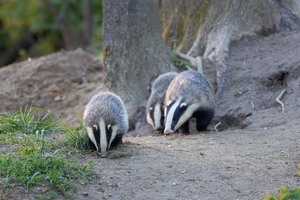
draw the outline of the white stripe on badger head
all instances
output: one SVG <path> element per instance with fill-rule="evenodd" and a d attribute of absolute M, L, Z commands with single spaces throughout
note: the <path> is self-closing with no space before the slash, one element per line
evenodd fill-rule
<path fill-rule="evenodd" d="M 90 127 L 86 127 L 87 132 L 88 136 L 95 146 L 98 152 L 98 148 L 96 140 L 94 135 L 93 128 Z"/>
<path fill-rule="evenodd" d="M 177 130 L 179 128 L 186 122 L 190 119 L 194 112 L 195 111 L 200 107 L 200 104 L 196 103 L 198 104 L 193 104 L 187 107 L 186 111 L 182 114 L 178 121 L 177 125 L 175 126 L 175 130 Z"/>
<path fill-rule="evenodd" d="M 154 123 L 150 115 L 150 111 L 151 113 L 153 109 L 153 107 L 150 107 L 148 111 L 147 109 L 147 122 L 153 127 L 154 127 Z"/>
<path fill-rule="evenodd" d="M 108 143 L 107 145 L 107 140 L 106 125 L 104 120 L 102 119 L 101 118 L 99 122 L 100 136 L 100 152 L 102 157 L 105 157 L 107 153 L 107 149 Z"/>
<path fill-rule="evenodd" d="M 172 124 L 175 110 L 176 110 L 179 105 L 181 100 L 180 99 L 178 100 L 173 104 L 169 110 L 169 111 L 166 110 L 166 117 L 165 115 L 166 119 L 164 133 L 165 134 L 169 134 L 175 132 L 176 129 L 174 130 L 171 129 Z M 169 108 L 167 107 L 164 108 L 167 109 Z"/>
<path fill-rule="evenodd" d="M 115 138 L 117 134 L 118 127 L 119 126 L 116 125 L 112 126 L 112 132 L 111 137 L 109 143 L 108 150 L 110 147 L 112 142 Z"/>
<path fill-rule="evenodd" d="M 155 105 L 154 112 L 154 123 L 155 121 L 154 125 L 154 129 L 157 130 L 162 127 L 161 120 L 162 115 L 160 107 L 162 106 L 158 103 Z"/>

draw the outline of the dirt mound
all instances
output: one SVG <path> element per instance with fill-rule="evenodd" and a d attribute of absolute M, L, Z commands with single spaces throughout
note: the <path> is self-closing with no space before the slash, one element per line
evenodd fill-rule
<path fill-rule="evenodd" d="M 101 62 L 93 56 L 79 49 L 72 52 L 61 52 L 36 59 L 30 59 L 24 62 L 14 64 L 0 69 L 0 102 L 1 100 L 0 108 L 1 112 L 4 111 L 14 112 L 19 110 L 21 106 L 31 105 L 48 110 L 65 121 L 71 123 L 78 123 L 81 119 L 84 107 L 92 95 L 94 90 L 101 87 L 101 80 L 102 76 L 101 72 L 102 68 Z"/>
<path fill-rule="evenodd" d="M 288 120 L 297 123 L 300 115 L 300 87 L 299 83 L 300 75 L 300 59 L 297 53 L 300 51 L 299 40 L 299 32 L 285 32 L 272 35 L 268 37 L 247 37 L 231 45 L 230 76 L 226 86 L 224 96 L 221 102 L 218 102 L 217 111 L 217 115 L 215 118 L 215 123 L 222 122 L 218 129 L 223 130 L 235 128 L 243 128 L 248 127 L 261 128 L 270 127 L 286 123 Z M 275 99 L 283 92 L 282 101 L 285 107 L 283 113 L 281 106 Z"/>

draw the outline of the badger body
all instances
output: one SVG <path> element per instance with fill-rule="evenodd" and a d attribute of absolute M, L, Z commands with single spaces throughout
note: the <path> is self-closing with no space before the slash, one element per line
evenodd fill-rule
<path fill-rule="evenodd" d="M 164 125 L 164 110 L 163 108 L 165 96 L 166 91 L 171 81 L 176 77 L 177 73 L 175 72 L 168 72 L 158 76 L 153 82 L 151 86 L 151 93 L 149 98 L 148 98 L 146 110 L 147 116 L 147 122 L 155 129 L 153 130 L 158 130 L 163 129 Z"/>
<path fill-rule="evenodd" d="M 84 113 L 84 123 L 89 139 L 90 145 L 96 149 L 102 157 L 106 157 L 108 151 L 111 147 L 115 147 L 122 142 L 122 138 L 124 133 L 128 131 L 128 115 L 123 102 L 121 98 L 115 94 L 111 92 L 100 92 L 92 98 L 86 106 Z"/>
<path fill-rule="evenodd" d="M 198 131 L 205 130 L 212 119 L 214 115 L 215 103 L 212 88 L 206 77 L 201 73 L 191 70 L 187 70 L 177 75 L 171 82 L 167 90 L 164 104 L 165 108 L 165 116 L 166 116 L 164 133 L 169 134 L 174 132 L 178 129 L 181 133 L 185 134 L 189 134 L 189 120 L 192 118 L 196 118 L 196 127 Z"/>

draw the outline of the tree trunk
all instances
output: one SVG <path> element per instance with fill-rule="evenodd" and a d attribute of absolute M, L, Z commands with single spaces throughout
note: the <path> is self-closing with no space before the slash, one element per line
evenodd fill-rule
<path fill-rule="evenodd" d="M 108 88 L 122 97 L 128 110 L 130 120 L 133 121 L 140 106 L 144 106 L 148 93 L 147 87 L 152 77 L 164 72 L 171 71 L 175 71 L 175 67 L 171 64 L 170 51 L 166 46 L 161 36 L 161 28 L 158 7 L 155 0 L 149 0 L 145 1 L 137 0 L 125 0 L 121 1 L 115 0 L 102 0 L 104 18 L 103 27 L 104 31 L 103 36 L 103 48 L 105 75 L 105 82 Z M 145 114 L 144 108 L 141 113 Z"/>
<path fill-rule="evenodd" d="M 160 11 L 163 27 L 163 36 L 169 47 L 176 44 L 177 50 L 194 57 L 201 56 L 214 62 L 216 66 L 216 74 L 218 86 L 218 97 L 222 97 L 223 88 L 227 78 L 229 53 L 229 47 L 231 41 L 240 39 L 243 35 L 267 35 L 276 31 L 283 30 L 291 30 L 298 29 L 300 25 L 300 4 L 298 0 L 253 0 L 249 1 L 243 0 L 192 0 L 188 1 L 182 0 L 162 0 L 160 3 Z"/>

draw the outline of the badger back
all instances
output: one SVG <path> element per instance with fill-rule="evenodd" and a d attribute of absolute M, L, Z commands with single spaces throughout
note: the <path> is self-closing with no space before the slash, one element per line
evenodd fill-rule
<path fill-rule="evenodd" d="M 151 93 L 165 94 L 166 91 L 171 81 L 176 77 L 178 73 L 176 72 L 169 72 L 162 74 L 157 77 L 153 82 L 151 86 Z M 160 95 L 163 96 L 165 95 Z"/>

